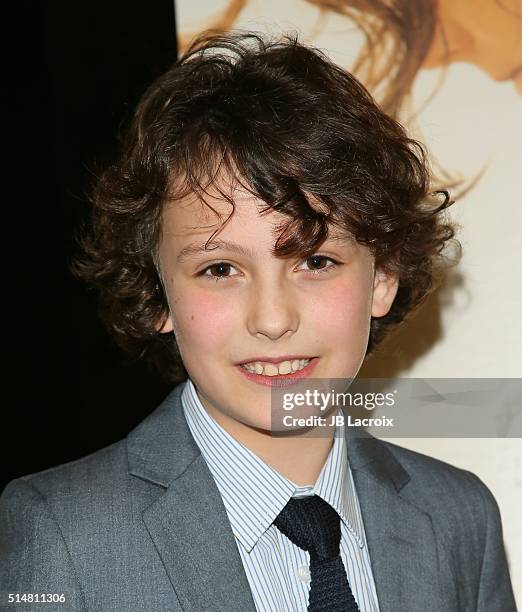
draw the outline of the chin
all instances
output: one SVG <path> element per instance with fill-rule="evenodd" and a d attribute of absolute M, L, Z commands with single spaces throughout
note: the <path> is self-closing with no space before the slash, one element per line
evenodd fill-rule
<path fill-rule="evenodd" d="M 243 420 L 239 421 L 242 425 L 258 431 L 263 432 L 269 433 L 272 431 L 271 424 L 271 416 L 269 415 L 265 418 L 254 419 L 247 421 Z"/>

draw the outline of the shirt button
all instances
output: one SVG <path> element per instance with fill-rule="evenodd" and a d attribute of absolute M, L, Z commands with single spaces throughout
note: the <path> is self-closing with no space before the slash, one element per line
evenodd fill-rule
<path fill-rule="evenodd" d="M 298 566 L 297 573 L 298 576 L 301 581 L 305 582 L 309 581 L 311 577 L 309 569 L 307 565 L 303 565 L 299 567 Z"/>

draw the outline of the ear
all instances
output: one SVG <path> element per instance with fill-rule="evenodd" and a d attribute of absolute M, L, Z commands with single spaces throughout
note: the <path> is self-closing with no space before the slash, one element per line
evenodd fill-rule
<path fill-rule="evenodd" d="M 171 315 L 169 314 L 162 326 L 160 322 L 156 323 L 155 327 L 158 332 L 163 333 L 168 333 L 172 331 L 173 331 L 173 324 Z"/>
<path fill-rule="evenodd" d="M 371 315 L 374 317 L 382 317 L 388 313 L 396 296 L 398 288 L 398 276 L 384 272 L 383 270 L 377 269 L 374 275 L 374 279 L 372 305 Z"/>

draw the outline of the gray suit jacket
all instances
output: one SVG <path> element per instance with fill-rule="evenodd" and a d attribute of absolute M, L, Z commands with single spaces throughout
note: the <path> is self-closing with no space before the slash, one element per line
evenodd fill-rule
<path fill-rule="evenodd" d="M 77 461 L 11 481 L 0 498 L 0 609 L 13 610 L 114 612 L 209 611 L 243 612 L 256 611 L 237 546 L 219 492 L 184 419 L 178 384 L 158 408 L 121 441 Z M 497 505 L 489 490 L 475 475 L 428 457 L 379 440 L 347 426 L 348 452 L 362 511 L 380 607 L 383 612 L 513 612 L 515 608 L 502 539 L 501 524 Z M 8 594 L 64 594 L 66 603 L 7 604 Z"/>

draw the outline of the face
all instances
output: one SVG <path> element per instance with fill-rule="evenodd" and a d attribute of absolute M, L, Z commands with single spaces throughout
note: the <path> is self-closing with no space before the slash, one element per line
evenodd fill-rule
<path fill-rule="evenodd" d="M 221 221 L 213 211 L 194 197 L 167 205 L 163 214 L 163 229 L 159 252 L 160 266 L 171 313 L 161 332 L 174 331 L 184 365 L 206 410 L 229 432 L 246 428 L 270 431 L 270 387 L 259 382 L 271 380 L 262 358 L 288 363 L 280 368 L 306 365 L 298 359 L 309 359 L 314 378 L 353 378 L 358 371 L 365 355 L 371 316 L 382 316 L 388 312 L 397 289 L 397 281 L 376 270 L 369 250 L 345 236 L 332 234 L 311 257 L 278 258 L 271 252 L 279 234 L 276 225 L 289 219 L 274 210 L 261 214 L 259 209 L 267 205 L 237 186 L 232 194 L 236 209 L 229 220 L 208 246 L 219 245 L 215 250 L 203 250 L 204 244 L 231 212 L 231 206 L 227 201 L 214 199 L 207 201 L 225 217 Z M 264 368 L 261 374 L 251 374 L 240 363 L 258 363 Z"/>
<path fill-rule="evenodd" d="M 438 26 L 432 46 L 424 63 L 425 68 L 440 66 L 447 62 L 470 62 L 487 72 L 496 81 L 513 80 L 518 91 L 522 95 L 522 0 L 506 0 L 502 2 L 497 0 L 438 0 Z"/>

